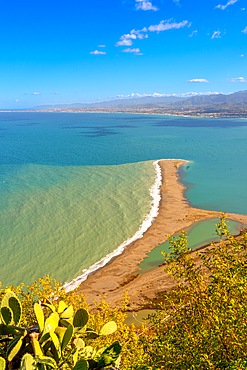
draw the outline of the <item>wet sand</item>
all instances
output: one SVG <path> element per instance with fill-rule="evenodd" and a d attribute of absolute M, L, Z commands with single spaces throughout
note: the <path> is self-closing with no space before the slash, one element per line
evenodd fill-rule
<path fill-rule="evenodd" d="M 158 216 L 142 238 L 131 243 L 121 255 L 114 258 L 105 266 L 88 276 L 87 280 L 80 285 L 76 292 L 86 294 L 88 303 L 92 303 L 96 299 L 105 298 L 107 302 L 114 306 L 120 303 L 123 295 L 127 290 L 130 298 L 130 310 L 137 310 L 147 306 L 157 293 L 170 290 L 175 284 L 166 272 L 165 274 L 163 266 L 155 268 L 151 271 L 140 275 L 137 273 L 138 265 L 143 259 L 154 247 L 167 240 L 168 236 L 186 227 L 190 226 L 195 222 L 214 217 L 220 217 L 220 212 L 198 209 L 190 206 L 184 195 L 185 189 L 179 180 L 178 171 L 179 166 L 183 165 L 187 161 L 177 160 L 164 160 L 159 162 L 162 175 L 161 198 Z M 227 213 L 227 216 L 232 219 L 247 224 L 247 215 L 242 215 Z"/>

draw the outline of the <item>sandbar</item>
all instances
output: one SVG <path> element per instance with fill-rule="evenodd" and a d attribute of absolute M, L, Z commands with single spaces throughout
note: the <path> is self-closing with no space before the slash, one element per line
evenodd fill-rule
<path fill-rule="evenodd" d="M 167 240 L 168 236 L 191 225 L 196 222 L 210 218 L 218 217 L 222 214 L 220 212 L 205 210 L 192 207 L 185 197 L 185 187 L 180 183 L 178 168 L 187 162 L 183 160 L 159 160 L 159 166 L 161 167 L 162 181 L 160 192 L 161 198 L 159 208 L 159 213 L 151 226 L 145 233 L 142 238 L 136 240 L 129 245 L 121 255 L 115 257 L 105 266 L 89 275 L 87 279 L 77 288 L 77 293 L 85 295 L 89 304 L 93 303 L 95 299 L 98 300 L 104 299 L 113 306 L 119 305 L 125 292 L 127 291 L 130 299 L 129 306 L 129 310 L 138 310 L 148 306 L 150 301 L 154 299 L 159 292 L 168 291 L 174 287 L 174 282 L 164 270 L 163 266 L 157 267 L 150 271 L 143 274 L 137 274 L 138 265 L 153 248 Z M 227 217 L 247 225 L 247 215 L 227 213 Z"/>

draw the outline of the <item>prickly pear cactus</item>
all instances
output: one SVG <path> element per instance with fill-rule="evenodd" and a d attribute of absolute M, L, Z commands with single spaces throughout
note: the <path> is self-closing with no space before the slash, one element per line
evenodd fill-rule
<path fill-rule="evenodd" d="M 118 342 L 114 342 L 111 346 L 97 350 L 86 342 L 99 337 L 112 334 L 117 328 L 115 321 L 110 321 L 103 326 L 99 332 L 96 332 L 91 329 L 86 327 L 89 317 L 88 313 L 84 308 L 78 309 L 75 313 L 72 305 L 68 305 L 63 301 L 59 302 L 58 307 L 49 300 L 34 304 L 34 311 L 36 318 L 34 325 L 28 328 L 20 328 L 20 324 L 22 313 L 22 308 L 21 303 L 16 295 L 11 291 L 7 291 L 2 300 L 0 306 L 0 340 L 3 335 L 3 342 L 7 340 L 6 353 L 2 353 L 5 358 L 0 357 L 0 370 L 10 369 L 29 370 L 43 370 L 60 369 L 85 370 L 100 369 L 106 366 L 115 365 L 119 357 L 121 347 Z"/>
<path fill-rule="evenodd" d="M 22 308 L 21 303 L 17 296 L 11 291 L 8 291 L 4 296 L 1 303 L 0 310 L 1 317 L 1 321 L 7 325 L 14 325 L 18 326 L 20 324 L 22 313 Z"/>
<path fill-rule="evenodd" d="M 0 370 L 5 370 L 6 364 L 6 362 L 4 358 L 0 357 Z"/>

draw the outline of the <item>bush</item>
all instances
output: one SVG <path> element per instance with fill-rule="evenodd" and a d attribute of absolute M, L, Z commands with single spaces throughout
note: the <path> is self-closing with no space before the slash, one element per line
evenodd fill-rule
<path fill-rule="evenodd" d="M 185 233 L 170 239 L 171 252 L 165 256 L 166 269 L 177 282 L 177 288 L 162 297 L 162 302 L 155 312 L 141 328 L 137 328 L 133 325 L 129 326 L 124 323 L 126 306 L 128 298 L 124 296 L 122 307 L 111 308 L 104 300 L 95 303 L 95 307 L 89 307 L 84 296 L 78 294 L 74 291 L 67 294 L 56 281 L 48 277 L 38 280 L 28 287 L 10 287 L 0 293 L 1 306 L 0 343 L 0 370 L 5 369 L 44 369 L 58 368 L 75 370 L 107 368 L 118 365 L 123 370 L 158 370 L 219 369 L 242 370 L 247 368 L 247 232 L 243 230 L 240 236 L 234 237 L 229 234 L 224 214 L 216 228 L 221 240 L 218 244 L 214 243 L 204 251 L 192 253 L 188 248 L 187 237 Z M 34 302 L 42 302 L 43 311 L 38 303 L 33 307 Z M 121 348 L 121 362 L 118 356 Z M 35 324 L 39 324 L 37 334 Z M 47 323 L 52 325 L 48 331 Z"/>
<path fill-rule="evenodd" d="M 15 289 L 23 297 L 19 299 L 17 295 L 11 289 L 7 289 L 2 297 L 0 307 L 0 349 L 1 353 L 0 362 L 0 369 L 20 369 L 24 370 L 47 369 L 69 369 L 80 370 L 109 368 L 112 364 L 114 366 L 119 364 L 121 347 L 120 343 L 116 341 L 100 348 L 92 346 L 92 341 L 112 334 L 117 330 L 117 324 L 112 320 L 107 322 L 96 330 L 88 326 L 89 318 L 89 312 L 84 308 L 80 308 L 75 311 L 72 304 L 67 304 L 58 294 L 62 292 L 55 287 L 53 291 L 53 300 L 44 297 L 48 293 L 49 289 L 43 296 L 42 301 L 34 303 L 32 311 L 27 303 L 33 295 L 34 290 L 39 295 L 40 291 L 34 289 L 25 294 L 21 289 Z M 47 280 L 43 280 L 43 288 Z M 28 326 L 21 326 L 23 322 Z"/>
<path fill-rule="evenodd" d="M 171 239 L 171 254 L 164 256 L 167 264 L 166 269 L 177 282 L 177 288 L 163 298 L 163 302 L 155 314 L 150 317 L 150 335 L 143 336 L 143 340 L 146 351 L 149 355 L 146 365 L 153 369 L 245 369 L 247 362 L 247 256 L 246 251 L 247 243 L 247 234 L 244 230 L 241 236 L 236 238 L 230 235 L 227 228 L 225 216 L 223 215 L 220 222 L 217 226 L 217 231 L 221 238 L 220 243 L 211 245 L 205 252 L 190 253 L 187 244 L 187 239 L 184 233 L 179 237 Z M 146 367 L 139 367 L 140 370 Z"/>

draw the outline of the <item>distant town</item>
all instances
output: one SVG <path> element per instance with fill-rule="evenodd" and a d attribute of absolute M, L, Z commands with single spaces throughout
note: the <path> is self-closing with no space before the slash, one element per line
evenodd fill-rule
<path fill-rule="evenodd" d="M 247 90 L 245 90 L 229 94 L 223 94 L 199 95 L 188 98 L 169 96 L 162 96 L 158 97 L 148 96 L 138 98 L 120 99 L 98 103 L 87 104 L 79 103 L 69 104 L 47 105 L 39 106 L 29 109 L 25 109 L 25 111 L 36 112 L 83 112 L 124 113 L 147 114 L 160 114 L 176 116 L 211 117 L 212 118 L 247 118 Z M 19 110 L 10 110 L 13 111 L 21 111 Z"/>

